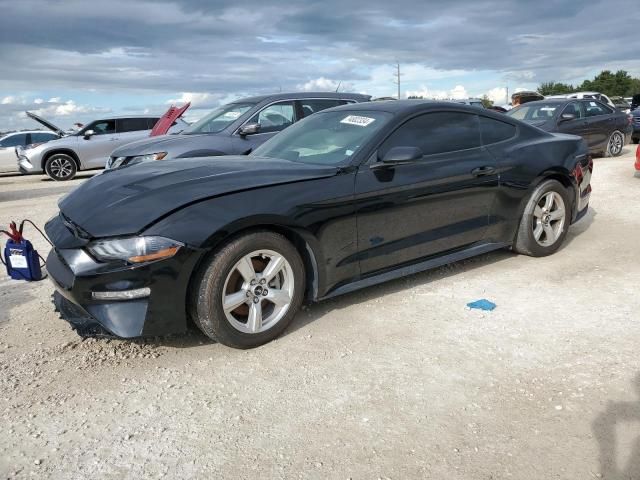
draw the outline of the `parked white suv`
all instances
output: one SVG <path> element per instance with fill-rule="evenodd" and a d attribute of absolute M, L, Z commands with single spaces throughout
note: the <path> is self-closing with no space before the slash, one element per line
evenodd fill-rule
<path fill-rule="evenodd" d="M 103 168 L 112 151 L 121 146 L 148 137 L 152 129 L 160 117 L 142 116 L 128 116 L 126 117 L 113 117 L 92 121 L 77 132 L 32 148 L 28 146 L 22 149 L 17 149 L 19 170 L 23 173 L 45 173 L 54 180 L 60 181 L 73 179 L 78 170 L 83 170 Z M 27 112 L 30 117 L 61 135 L 65 133 L 61 129 L 34 114 Z M 181 131 L 189 125 L 179 118 L 171 131 Z"/>
<path fill-rule="evenodd" d="M 52 132 L 35 131 L 23 131 L 10 133 L 0 137 L 0 173 L 16 173 L 19 171 L 17 163 L 17 159 L 16 148 L 24 148 L 30 145 L 38 145 L 61 137 L 57 134 Z"/>
<path fill-rule="evenodd" d="M 596 99 L 612 108 L 616 109 L 616 107 L 612 100 L 606 95 L 598 92 L 574 92 L 574 93 L 558 95 L 546 96 L 545 99 L 559 99 L 563 98 L 578 99 Z"/>

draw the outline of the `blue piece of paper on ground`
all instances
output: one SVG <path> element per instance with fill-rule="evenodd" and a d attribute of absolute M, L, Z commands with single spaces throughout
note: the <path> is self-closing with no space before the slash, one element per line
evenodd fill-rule
<path fill-rule="evenodd" d="M 481 299 L 476 301 L 468 303 L 467 306 L 470 308 L 474 309 L 478 309 L 486 311 L 491 311 L 496 308 L 496 304 L 486 299 Z"/>

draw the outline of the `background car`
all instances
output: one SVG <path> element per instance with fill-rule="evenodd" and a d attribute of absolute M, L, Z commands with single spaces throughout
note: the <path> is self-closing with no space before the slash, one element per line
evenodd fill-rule
<path fill-rule="evenodd" d="M 616 110 L 620 111 L 624 113 L 629 113 L 630 111 L 630 103 L 626 101 L 623 97 L 619 96 L 613 96 L 609 98 L 612 102 Z"/>
<path fill-rule="evenodd" d="M 298 121 L 316 112 L 339 105 L 369 101 L 371 97 L 367 95 L 344 93 L 304 93 L 296 92 L 259 96 L 241 99 L 219 107 L 185 130 L 180 135 L 160 136 L 135 142 L 113 151 L 105 168 L 116 168 L 154 160 L 247 154 L 276 134 Z"/>
<path fill-rule="evenodd" d="M 205 334 L 228 346 L 243 348 L 255 347 L 277 337 L 290 323 L 305 299 L 320 300 L 504 247 L 531 256 L 550 255 L 560 248 L 570 225 L 587 213 L 593 164 L 584 141 L 576 136 L 551 134 L 498 113 L 451 102 L 403 101 L 350 104 L 317 113 L 288 128 L 245 157 L 199 158 L 144 163 L 135 167 L 111 170 L 87 180 L 60 201 L 60 215 L 47 222 L 46 230 L 54 246 L 47 259 L 47 270 L 56 287 L 55 301 L 63 317 L 76 324 L 99 325 L 121 338 L 185 331 L 191 319 Z"/>
<path fill-rule="evenodd" d="M 547 131 L 572 134 L 581 136 L 587 141 L 590 152 L 594 154 L 604 154 L 612 156 L 620 155 L 625 144 L 629 142 L 631 137 L 631 117 L 610 107 L 594 99 L 548 99 L 541 101 L 527 103 L 511 110 L 506 114 L 513 118 L 523 121 Z"/>
<path fill-rule="evenodd" d="M 482 103 L 482 99 L 476 98 L 470 98 L 466 99 L 452 100 L 456 103 L 464 104 L 478 107 L 483 108 L 484 108 L 484 104 Z"/>
<path fill-rule="evenodd" d="M 32 145 L 36 146 L 61 137 L 58 133 L 39 131 L 23 131 L 10 133 L 0 137 L 0 173 L 19 172 L 16 149 L 24 148 Z"/>
<path fill-rule="evenodd" d="M 630 112 L 632 120 L 632 129 L 633 127 L 632 136 L 632 142 L 637 145 L 640 141 L 640 109 L 636 109 Z"/>
<path fill-rule="evenodd" d="M 19 151 L 18 165 L 21 173 L 45 173 L 54 180 L 60 181 L 73 179 L 78 170 L 103 168 L 111 152 L 117 147 L 149 136 L 151 130 L 159 119 L 159 116 L 123 116 L 95 120 L 86 125 L 76 133 L 31 148 L 27 147 Z M 58 132 L 63 132 L 58 127 L 34 114 L 27 112 L 29 116 L 49 128 Z M 177 122 L 187 125 L 182 120 L 178 118 Z M 177 124 L 176 128 L 182 129 L 181 124 Z"/>
<path fill-rule="evenodd" d="M 571 99 L 594 99 L 599 101 L 615 109 L 616 107 L 613 101 L 606 95 L 599 92 L 589 91 L 585 91 L 583 92 L 574 92 L 569 94 L 555 95 L 544 97 L 547 99 L 564 99 L 562 98 Z"/>

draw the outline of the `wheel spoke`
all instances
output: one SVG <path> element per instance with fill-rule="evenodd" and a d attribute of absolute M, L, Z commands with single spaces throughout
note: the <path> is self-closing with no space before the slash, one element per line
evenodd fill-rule
<path fill-rule="evenodd" d="M 284 258 L 279 255 L 275 255 L 271 257 L 269 263 L 262 273 L 262 277 L 266 279 L 267 284 L 272 280 L 279 271 L 283 268 L 284 264 Z"/>
<path fill-rule="evenodd" d="M 535 217 L 537 218 L 541 218 L 543 214 L 542 209 L 539 205 L 536 205 L 533 212 Z"/>
<path fill-rule="evenodd" d="M 556 235 L 553 229 L 550 225 L 546 225 L 544 226 L 543 226 L 545 234 L 546 234 L 546 242 L 549 243 L 553 243 L 555 240 Z"/>
<path fill-rule="evenodd" d="M 279 307 L 285 306 L 291 302 L 291 298 L 289 294 L 286 290 L 276 289 L 271 288 L 268 292 L 267 296 L 264 298 Z"/>
<path fill-rule="evenodd" d="M 544 208 L 548 211 L 547 212 L 551 210 L 554 200 L 554 198 L 552 193 L 548 193 L 545 198 L 545 204 Z"/>
<path fill-rule="evenodd" d="M 229 312 L 234 310 L 241 305 L 247 302 L 247 295 L 244 291 L 240 291 L 235 293 L 231 294 L 225 296 L 223 306 L 225 312 Z"/>
<path fill-rule="evenodd" d="M 237 264 L 236 268 L 243 278 L 245 282 L 249 282 L 255 278 L 255 272 L 250 256 L 245 256 Z"/>
<path fill-rule="evenodd" d="M 541 223 L 537 223 L 533 233 L 536 240 L 540 240 L 540 238 L 543 232 L 543 228 Z"/>
<path fill-rule="evenodd" d="M 550 220 L 554 221 L 563 219 L 565 214 L 565 212 L 564 208 L 557 208 L 557 209 L 551 212 L 550 215 Z"/>
<path fill-rule="evenodd" d="M 261 303 L 260 302 L 256 303 L 252 303 L 251 305 L 249 314 L 247 322 L 247 327 L 252 333 L 256 333 L 261 329 L 262 325 L 262 312 Z"/>

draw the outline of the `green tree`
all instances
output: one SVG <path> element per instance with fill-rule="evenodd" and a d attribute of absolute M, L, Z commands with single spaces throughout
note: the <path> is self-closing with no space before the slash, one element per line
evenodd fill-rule
<path fill-rule="evenodd" d="M 547 96 L 552 95 L 567 94 L 576 91 L 572 85 L 559 82 L 550 81 L 541 83 L 537 90 L 541 95 Z"/>
<path fill-rule="evenodd" d="M 493 106 L 493 102 L 486 94 L 482 96 L 482 103 L 485 108 L 489 108 L 489 107 Z"/>
<path fill-rule="evenodd" d="M 580 90 L 587 91 L 596 91 L 611 96 L 627 96 L 632 94 L 634 80 L 625 70 L 618 70 L 615 74 L 608 70 L 604 70 L 595 76 L 593 80 L 585 80 L 579 88 Z"/>

